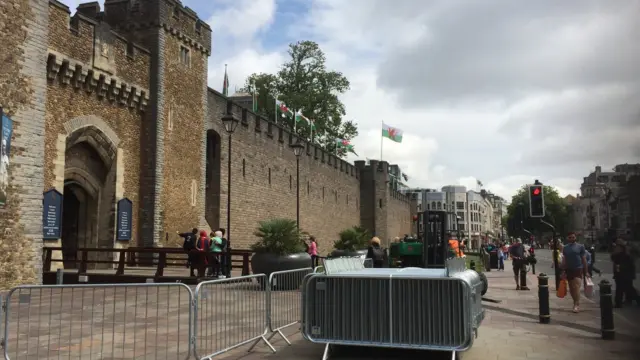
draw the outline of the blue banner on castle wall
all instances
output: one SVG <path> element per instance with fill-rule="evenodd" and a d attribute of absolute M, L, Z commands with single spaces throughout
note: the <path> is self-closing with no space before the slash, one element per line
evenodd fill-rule
<path fill-rule="evenodd" d="M 63 195 L 54 188 L 43 193 L 43 239 L 48 240 L 56 240 L 61 238 L 61 232 L 63 199 Z"/>
<path fill-rule="evenodd" d="M 0 106 L 0 184 L 0 208 L 5 206 L 7 198 L 7 190 L 9 179 L 9 163 L 12 132 L 12 120 L 4 114 Z"/>
<path fill-rule="evenodd" d="M 127 198 L 123 198 L 117 202 L 117 241 L 127 241 L 131 240 L 132 234 L 132 201 Z"/>

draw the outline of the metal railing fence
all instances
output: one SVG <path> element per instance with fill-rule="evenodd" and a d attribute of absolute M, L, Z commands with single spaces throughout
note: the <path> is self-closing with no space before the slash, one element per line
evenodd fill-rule
<path fill-rule="evenodd" d="M 313 268 L 298 269 L 282 271 L 271 273 L 269 277 L 270 293 L 268 297 L 269 310 L 268 327 L 271 333 L 267 339 L 268 341 L 277 334 L 289 345 L 292 344 L 284 334 L 282 330 L 300 323 L 302 307 L 302 301 L 300 289 L 304 280 L 307 275 L 313 272 Z"/>
<path fill-rule="evenodd" d="M 267 277 L 263 274 L 239 277 L 201 282 L 195 289 L 194 314 L 195 321 L 193 325 L 194 339 L 194 354 L 197 359 L 209 359 L 244 345 L 251 344 L 250 351 L 262 340 L 275 354 L 276 350 L 265 337 L 269 334 L 268 327 L 269 312 L 268 304 L 269 286 Z"/>
<path fill-rule="evenodd" d="M 182 284 L 168 283 L 160 284 L 68 285 L 20 286 L 13 289 L 7 294 L 4 324 L 4 358 L 13 360 L 22 359 L 79 358 L 86 359 L 188 359 L 191 354 L 192 309 L 193 294 L 190 288 Z"/>
<path fill-rule="evenodd" d="M 268 277 L 262 274 L 201 282 L 195 289 L 179 283 L 50 285 L 40 286 L 18 286 L 0 298 L 1 309 L 0 314 L 0 347 L 6 360 L 67 358 L 72 359 L 211 359 L 244 345 L 250 345 L 248 352 L 262 341 L 274 354 L 276 350 L 270 341 L 277 334 L 288 344 L 292 344 L 282 331 L 300 324 L 302 316 L 302 295 L 300 290 L 307 276 L 318 269 L 304 268 L 271 273 Z"/>

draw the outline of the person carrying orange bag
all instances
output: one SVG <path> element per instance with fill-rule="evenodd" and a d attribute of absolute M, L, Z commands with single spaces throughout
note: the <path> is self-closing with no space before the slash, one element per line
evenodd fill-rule
<path fill-rule="evenodd" d="M 566 278 L 566 277 L 563 276 L 560 281 L 559 284 L 559 286 L 556 291 L 556 294 L 558 298 L 562 298 L 566 297 L 568 289 L 568 282 Z"/>

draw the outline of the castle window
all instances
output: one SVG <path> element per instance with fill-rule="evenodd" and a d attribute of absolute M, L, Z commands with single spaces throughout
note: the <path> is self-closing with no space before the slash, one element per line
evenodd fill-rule
<path fill-rule="evenodd" d="M 170 104 L 169 107 L 167 117 L 167 127 L 169 131 L 173 130 L 174 124 L 173 118 L 174 116 L 174 112 L 173 105 Z"/>
<path fill-rule="evenodd" d="M 190 66 L 190 51 L 187 47 L 183 46 L 180 46 L 180 63 L 186 66 Z"/>
<path fill-rule="evenodd" d="M 173 17 L 177 19 L 179 18 L 180 14 L 180 10 L 179 6 L 175 6 L 173 9 Z"/>
<path fill-rule="evenodd" d="M 192 180 L 191 189 L 191 206 L 195 207 L 196 206 L 197 198 L 197 182 L 196 180 Z"/>
<path fill-rule="evenodd" d="M 126 55 L 131 58 L 135 57 L 134 56 L 135 47 L 134 46 L 132 42 L 128 42 L 127 44 L 126 51 Z"/>
<path fill-rule="evenodd" d="M 199 21 L 196 21 L 195 26 L 195 30 L 197 34 L 201 34 L 201 31 L 202 25 L 201 21 L 197 20 Z"/>

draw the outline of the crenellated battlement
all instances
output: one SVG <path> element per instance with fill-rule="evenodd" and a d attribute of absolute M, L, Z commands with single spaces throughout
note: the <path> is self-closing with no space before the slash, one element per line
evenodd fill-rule
<path fill-rule="evenodd" d="M 240 123 L 238 127 L 257 134 L 261 134 L 264 139 L 286 145 L 292 144 L 296 140 L 294 134 L 290 131 L 282 126 L 271 121 L 245 108 L 234 102 L 217 91 L 209 88 L 209 94 L 215 97 L 215 102 L 220 104 L 216 107 L 220 110 L 218 114 L 209 114 L 213 117 L 213 121 L 220 121 L 225 112 L 231 112 L 240 119 Z M 301 139 L 305 146 L 305 154 L 310 161 L 315 161 L 328 167 L 332 168 L 339 173 L 358 179 L 360 178 L 360 171 L 352 164 L 330 153 L 306 140 Z"/>
<path fill-rule="evenodd" d="M 103 74 L 108 78 L 116 78 L 132 87 L 139 89 L 148 89 L 150 74 L 150 52 L 146 48 L 114 30 L 103 19 L 103 15 L 97 2 L 79 5 L 76 13 L 71 17 L 69 7 L 55 0 L 49 0 L 49 8 L 48 45 L 50 54 L 54 54 L 58 61 L 67 60 L 77 66 L 81 66 L 85 72 L 90 70 Z M 54 62 L 47 70 L 55 70 Z"/>
<path fill-rule="evenodd" d="M 144 33 L 146 29 L 162 27 L 169 33 L 185 43 L 207 55 L 211 55 L 211 28 L 207 23 L 198 17 L 195 11 L 185 6 L 178 0 L 105 0 L 104 7 L 105 7 L 104 16 L 105 21 L 115 28 L 124 32 L 134 34 L 137 38 L 144 39 Z"/>
<path fill-rule="evenodd" d="M 50 53 L 47 62 L 47 79 L 51 82 L 58 80 L 63 85 L 72 86 L 76 90 L 83 90 L 90 94 L 94 94 L 100 99 L 104 99 L 122 106 L 127 106 L 132 109 L 137 109 L 141 111 L 145 111 L 149 100 L 148 94 L 148 90 L 138 88 L 127 83 L 116 77 L 103 73 L 98 70 L 86 68 L 84 64 L 72 60 L 66 59 L 60 55 Z"/>

